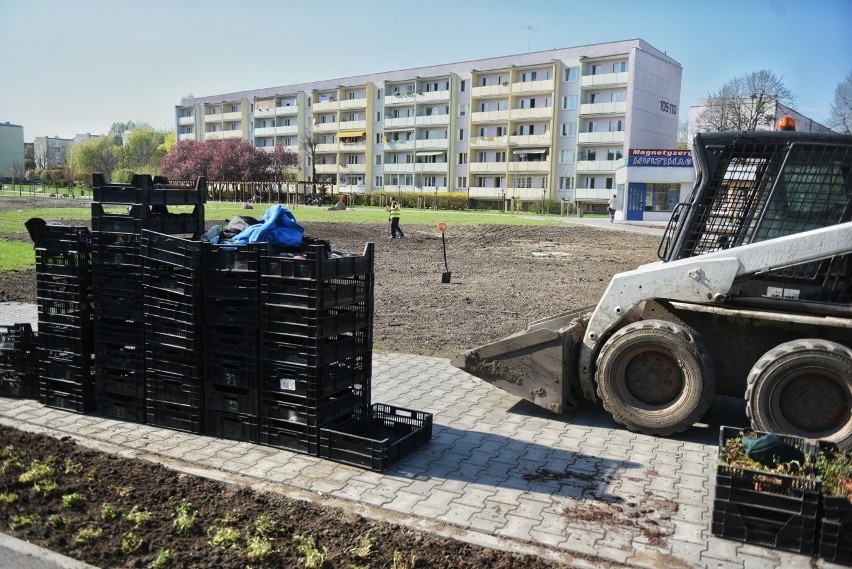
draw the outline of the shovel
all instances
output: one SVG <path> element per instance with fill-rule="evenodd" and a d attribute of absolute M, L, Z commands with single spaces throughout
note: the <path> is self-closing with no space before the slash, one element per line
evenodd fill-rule
<path fill-rule="evenodd" d="M 451 273 L 448 269 L 447 264 L 446 248 L 445 237 L 446 223 L 442 222 L 437 223 L 437 227 L 441 234 L 442 238 L 443 258 L 444 260 L 445 270 L 442 275 L 442 279 L 441 280 L 442 284 L 451 283 Z"/>

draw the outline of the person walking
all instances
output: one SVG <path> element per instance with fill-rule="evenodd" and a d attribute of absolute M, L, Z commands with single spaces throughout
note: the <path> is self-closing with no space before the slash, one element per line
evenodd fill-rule
<path fill-rule="evenodd" d="M 608 211 L 610 218 L 610 222 L 613 223 L 616 210 L 616 201 L 617 195 L 613 194 L 608 203 Z"/>
<path fill-rule="evenodd" d="M 399 225 L 400 217 L 400 208 L 398 202 L 394 199 L 392 199 L 390 205 L 387 209 L 389 213 L 390 227 L 390 233 L 389 238 L 396 238 L 398 232 L 401 239 L 405 237 L 403 232 Z"/>

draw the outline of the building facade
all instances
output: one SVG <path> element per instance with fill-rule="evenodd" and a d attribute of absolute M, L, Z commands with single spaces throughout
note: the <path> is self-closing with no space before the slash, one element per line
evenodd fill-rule
<path fill-rule="evenodd" d="M 491 201 L 561 199 L 580 204 L 605 204 L 615 186 L 615 171 L 623 162 L 629 148 L 673 148 L 676 142 L 682 68 L 679 63 L 640 39 L 636 39 L 441 65 L 233 93 L 185 99 L 176 108 L 176 139 L 201 141 L 244 138 L 259 148 L 271 149 L 280 143 L 300 154 L 300 179 L 334 184 L 341 193 L 366 193 L 375 191 L 464 192 L 470 199 Z"/>
<path fill-rule="evenodd" d="M 6 122 L 0 124 L 0 179 L 11 178 L 11 173 L 13 168 L 20 168 L 19 175 L 23 175 L 24 161 L 24 141 L 23 126 Z"/>
<path fill-rule="evenodd" d="M 60 167 L 66 165 L 70 148 L 74 143 L 74 139 L 65 139 L 57 137 L 34 137 L 34 160 L 37 169 L 48 169 Z"/>

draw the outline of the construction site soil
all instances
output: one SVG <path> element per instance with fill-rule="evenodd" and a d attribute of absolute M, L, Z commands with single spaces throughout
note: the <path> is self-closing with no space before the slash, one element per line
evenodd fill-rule
<path fill-rule="evenodd" d="M 188 475 L 142 460 L 131 460 L 82 448 L 70 441 L 0 427 L 0 530 L 101 567 L 147 567 L 171 550 L 171 563 L 162 566 L 206 568 L 250 567 L 490 567 L 523 568 L 559 566 L 540 557 L 489 549 L 383 522 L 370 521 L 348 511 Z M 530 322 L 563 311 L 594 304 L 614 274 L 654 260 L 658 238 L 576 225 L 450 225 L 446 234 L 447 268 L 444 264 L 441 235 L 433 227 L 404 224 L 405 239 L 388 239 L 385 224 L 303 223 L 306 235 L 329 240 L 334 251 L 361 252 L 367 242 L 375 242 L 374 350 L 447 357 L 520 331 Z M 0 272 L 0 301 L 36 302 L 34 270 Z M 175 523 L 181 503 L 191 504 L 196 516 L 189 530 L 178 534 Z M 46 480 L 57 484 L 53 489 L 31 473 L 41 462 L 54 468 Z M 33 200 L 0 199 L 0 211 L 33 206 Z M 117 513 L 114 519 L 104 513 L 108 503 Z M 24 229 L 12 239 L 30 240 Z M 451 272 L 450 283 L 442 283 L 444 272 Z M 139 512 L 147 510 L 149 519 L 142 522 Z M 601 560 L 589 560 L 597 566 L 609 566 Z"/>

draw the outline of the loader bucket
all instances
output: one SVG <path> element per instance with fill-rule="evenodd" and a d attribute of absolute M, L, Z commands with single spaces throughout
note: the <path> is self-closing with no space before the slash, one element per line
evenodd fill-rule
<path fill-rule="evenodd" d="M 526 330 L 490 344 L 469 351 L 456 357 L 451 364 L 516 396 L 527 400 L 554 413 L 561 413 L 568 408 L 573 408 L 578 403 L 571 385 L 577 376 L 576 371 L 580 344 L 592 307 L 564 313 L 531 323 Z"/>

